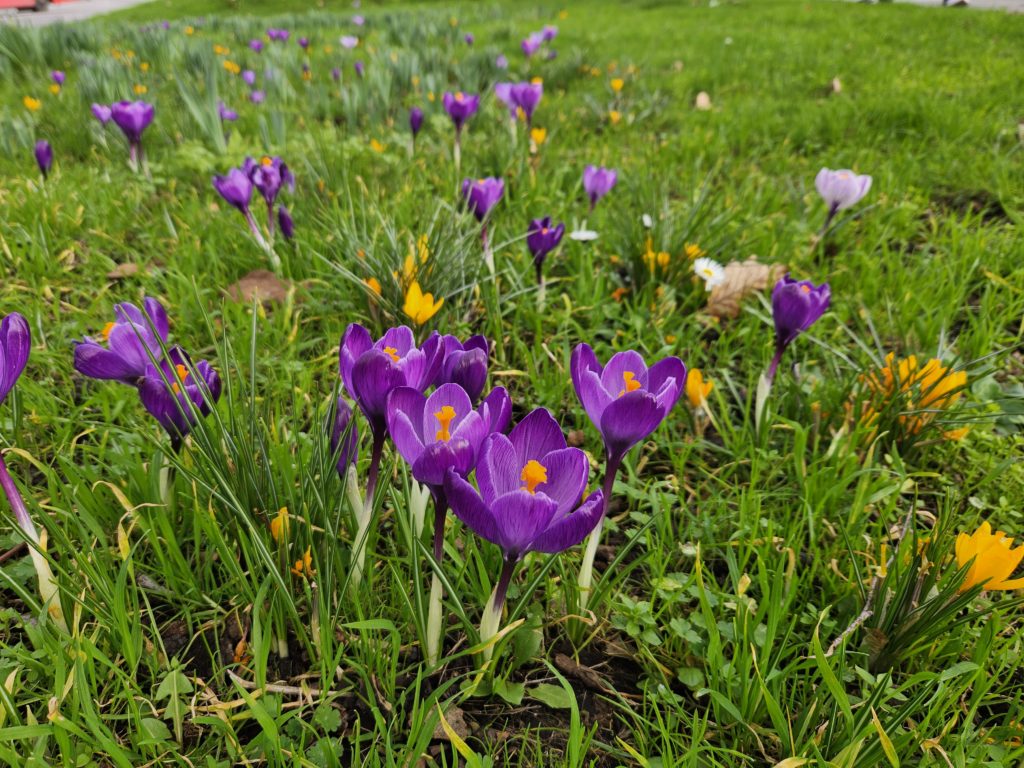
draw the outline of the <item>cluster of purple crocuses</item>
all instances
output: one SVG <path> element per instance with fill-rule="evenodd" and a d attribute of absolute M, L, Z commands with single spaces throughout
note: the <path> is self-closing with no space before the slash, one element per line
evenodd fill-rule
<path fill-rule="evenodd" d="M 291 240 L 294 235 L 294 223 L 290 213 L 284 205 L 278 205 L 277 200 L 282 188 L 286 187 L 293 192 L 295 184 L 294 175 L 280 157 L 266 156 L 257 161 L 249 156 L 240 168 L 233 168 L 225 176 L 215 175 L 211 183 L 224 200 L 242 213 L 255 239 L 265 250 L 269 250 L 275 234 L 275 219 L 285 239 Z M 251 210 L 254 189 L 259 192 L 267 206 L 267 237 L 265 237 Z"/>
<path fill-rule="evenodd" d="M 533 57 L 544 45 L 553 41 L 558 33 L 558 27 L 551 25 L 545 25 L 542 30 L 531 33 L 521 41 L 521 49 L 527 57 Z M 556 58 L 557 54 L 553 49 L 549 49 L 547 56 L 550 60 Z"/>
<path fill-rule="evenodd" d="M 508 108 L 510 120 L 514 125 L 517 118 L 521 116 L 526 122 L 529 127 L 532 123 L 533 115 L 543 95 L 543 85 L 539 82 L 528 82 L 514 83 L 504 82 L 495 84 L 494 89 L 496 97 Z"/>
<path fill-rule="evenodd" d="M 146 297 L 141 309 L 132 303 L 121 303 L 114 307 L 114 320 L 106 325 L 96 338 L 86 336 L 74 345 L 74 367 L 80 373 L 96 380 L 110 380 L 136 387 L 143 405 L 168 433 L 173 451 L 178 451 L 199 417 L 208 414 L 219 398 L 221 385 L 219 376 L 206 360 L 193 361 L 186 351 L 178 345 L 168 346 L 169 325 L 166 311 L 157 299 Z"/>

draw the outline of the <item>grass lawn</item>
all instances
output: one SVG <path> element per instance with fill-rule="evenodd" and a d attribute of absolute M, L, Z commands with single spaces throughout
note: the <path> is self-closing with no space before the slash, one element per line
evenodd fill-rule
<path fill-rule="evenodd" d="M 12 351 L 0 345 L 0 449 L 40 542 L 0 500 L 0 764 L 19 766 L 695 766 L 1013 766 L 1024 760 L 1021 610 L 1014 574 L 1021 552 L 974 533 L 984 522 L 1016 539 L 1024 530 L 1024 95 L 1020 89 L 1024 16 L 804 0 L 424 3 L 296 3 L 285 0 L 158 0 L 106 19 L 40 30 L 0 28 L 0 315 L 23 314 L 33 341 L 28 364 L 10 395 Z M 350 322 L 365 325 L 374 339 L 404 323 L 429 353 L 431 332 L 489 339 L 488 387 L 508 390 L 512 425 L 548 408 L 571 447 L 560 458 L 498 452 L 499 437 L 472 451 L 480 493 L 503 471 L 516 504 L 490 542 L 454 472 L 438 481 L 453 509 L 434 536 L 434 505 L 391 439 L 383 446 L 377 487 L 364 512 L 362 497 L 374 462 L 371 422 L 355 410 L 359 460 L 349 472 L 331 433 L 337 410 L 385 397 L 384 380 L 343 388 L 338 345 Z M 603 440 L 573 388 L 574 347 L 590 344 L 600 362 L 634 349 L 650 364 L 677 355 L 690 371 L 668 416 L 643 428 L 656 376 L 616 369 L 605 399 L 639 440 L 609 479 Z M 576 469 L 607 496 L 591 590 L 579 584 L 586 530 L 558 555 L 513 545 Z M 74 349 L 87 336 L 104 346 L 117 303 L 159 299 L 171 322 L 165 344 L 146 320 L 123 343 L 154 342 L 127 384 L 85 376 Z M 270 235 L 265 200 L 253 194 L 251 226 L 210 181 L 263 156 L 282 158 L 296 178 L 277 197 L 294 221 L 294 239 Z M 832 290 L 829 310 L 789 344 L 760 413 L 762 378 L 776 351 L 771 287 L 784 272 Z M 89 108 L 137 98 L 156 105 L 135 171 L 122 133 Z M 868 195 L 832 218 L 814 183 L 822 166 L 872 176 Z M 531 129 L 495 98 L 495 83 L 543 80 Z M 543 264 L 540 288 L 526 237 L 531 219 L 564 221 L 566 236 Z M 462 203 L 462 179 L 502 178 L 504 195 L 480 224 Z M 456 156 L 444 91 L 481 95 Z M 450 436 L 439 396 L 427 403 L 418 439 L 464 451 Z M 617 185 L 591 206 L 580 181 L 588 163 L 617 170 Z M 519 556 L 495 630 L 486 607 L 505 565 Z M 693 267 L 698 256 L 726 265 L 724 284 L 709 292 Z M 417 353 L 388 345 L 372 364 L 411 372 Z M 559 30 L 529 58 L 519 42 L 548 24 Z M 190 422 L 190 435 L 164 430 L 143 404 L 164 403 L 164 422 Z M 44 182 L 32 153 L 44 138 L 56 158 Z M 408 121 L 412 106 L 426 112 L 413 152 Z M 219 386 L 197 384 L 204 359 L 219 375 Z M 289 30 L 288 41 L 268 40 L 267 28 Z"/>

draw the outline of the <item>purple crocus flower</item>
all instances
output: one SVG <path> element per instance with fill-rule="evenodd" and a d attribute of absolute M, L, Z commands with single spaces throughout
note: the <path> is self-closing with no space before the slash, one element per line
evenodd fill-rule
<path fill-rule="evenodd" d="M 242 72 L 241 76 L 244 82 L 250 87 L 254 85 L 257 77 L 255 71 L 247 69 Z"/>
<path fill-rule="evenodd" d="M 155 109 L 153 105 L 144 101 L 120 101 L 111 105 L 111 115 L 113 120 L 123 132 L 129 143 L 130 151 L 130 160 L 133 165 L 137 165 L 141 152 L 142 134 L 154 119 Z"/>
<path fill-rule="evenodd" d="M 168 433 L 171 438 L 173 450 L 177 450 L 196 422 L 199 415 L 208 415 L 219 398 L 221 389 L 220 377 L 207 361 L 201 360 L 194 364 L 182 347 L 176 346 L 168 350 L 167 357 L 156 366 L 150 363 L 138 384 L 139 395 L 143 405 Z"/>
<path fill-rule="evenodd" d="M 465 124 L 477 111 L 479 107 L 479 95 L 471 94 L 465 94 L 460 91 L 455 93 L 445 92 L 443 96 L 443 105 L 455 126 L 457 135 L 460 134 Z"/>
<path fill-rule="evenodd" d="M 91 105 L 92 114 L 104 126 L 108 124 L 112 117 L 112 111 L 110 106 L 95 103 Z"/>
<path fill-rule="evenodd" d="M 611 190 L 617 184 L 617 170 L 591 165 L 587 165 L 583 174 L 583 186 L 590 202 L 590 209 L 593 210 L 597 202 Z"/>
<path fill-rule="evenodd" d="M 515 120 L 517 106 L 512 93 L 513 84 L 507 82 L 495 83 L 494 90 L 496 98 L 504 104 L 508 110 L 511 119 Z"/>
<path fill-rule="evenodd" d="M 294 222 L 290 213 L 284 205 L 278 207 L 278 222 L 282 233 L 286 240 L 291 241 L 294 237 Z"/>
<path fill-rule="evenodd" d="M 254 188 L 254 184 L 250 175 L 245 169 L 234 168 L 229 171 L 228 176 L 214 176 L 212 180 L 213 186 L 223 199 L 242 213 L 255 239 L 262 247 L 266 248 L 266 242 L 253 215 L 250 207 Z"/>
<path fill-rule="evenodd" d="M 0 403 L 2 403 L 13 388 L 25 367 L 30 353 L 31 343 L 31 336 L 29 326 L 23 315 L 17 312 L 11 312 L 0 321 Z"/>
<path fill-rule="evenodd" d="M 396 449 L 409 465 L 416 480 L 430 487 L 436 499 L 441 491 L 447 470 L 452 468 L 462 477 L 467 476 L 475 466 L 481 444 L 492 431 L 493 416 L 490 411 L 492 406 L 505 416 L 504 428 L 511 412 L 511 405 L 505 388 L 499 388 L 475 411 L 468 393 L 456 383 L 446 383 L 438 387 L 429 397 L 414 388 L 398 387 L 388 396 L 387 413 L 388 429 Z"/>
<path fill-rule="evenodd" d="M 444 359 L 439 336 L 435 332 L 420 346 L 416 345 L 412 330 L 405 326 L 391 328 L 375 343 L 366 328 L 354 322 L 348 326 L 341 340 L 339 352 L 339 366 L 345 389 L 366 416 L 376 439 L 386 436 L 386 413 L 387 397 L 393 389 L 404 385 L 422 391 L 435 381 Z"/>
<path fill-rule="evenodd" d="M 258 90 L 253 90 L 250 94 L 250 101 L 255 104 L 260 104 L 265 101 L 266 95 L 264 91 L 256 89 Z"/>
<path fill-rule="evenodd" d="M 64 72 L 59 70 L 55 70 L 51 72 L 51 78 L 55 84 L 62 87 L 66 80 L 66 76 Z"/>
<path fill-rule="evenodd" d="M 466 33 L 464 36 L 464 41 L 468 46 L 472 46 L 475 41 L 475 36 L 471 33 Z"/>
<path fill-rule="evenodd" d="M 223 101 L 218 103 L 218 114 L 221 120 L 225 122 L 230 122 L 237 121 L 239 116 L 237 112 L 227 107 Z"/>
<path fill-rule="evenodd" d="M 53 151 L 49 142 L 45 140 L 40 140 L 35 143 L 34 153 L 37 164 L 44 179 L 48 178 L 53 162 Z"/>
<path fill-rule="evenodd" d="M 872 177 L 868 175 L 858 175 L 850 170 L 831 170 L 823 167 L 816 176 L 815 183 L 817 190 L 828 206 L 828 212 L 825 226 L 827 226 L 838 212 L 851 207 L 861 200 L 869 192 L 872 182 Z"/>
<path fill-rule="evenodd" d="M 359 436 L 357 424 L 352 418 L 353 412 L 351 407 L 343 396 L 338 396 L 336 411 L 331 437 L 331 446 L 333 452 L 340 452 L 336 467 L 340 476 L 346 477 L 348 467 L 355 464 L 358 459 L 358 440 Z"/>
<path fill-rule="evenodd" d="M 544 42 L 550 42 L 554 40 L 558 33 L 558 27 L 553 25 L 545 25 L 541 32 L 541 37 Z"/>
<path fill-rule="evenodd" d="M 462 194 L 467 206 L 473 213 L 478 221 L 482 221 L 502 197 L 504 190 L 504 182 L 501 178 L 488 177 L 479 180 L 465 179 L 462 185 Z"/>
<path fill-rule="evenodd" d="M 417 136 L 422 127 L 424 119 L 424 112 L 420 107 L 415 106 L 410 109 L 409 116 L 409 124 L 413 139 Z"/>
<path fill-rule="evenodd" d="M 264 44 L 262 40 L 258 39 L 251 39 L 248 45 L 250 49 L 255 52 L 258 53 L 262 52 L 264 48 Z"/>
<path fill-rule="evenodd" d="M 334 67 L 331 71 L 331 75 L 332 79 L 336 82 L 340 81 L 342 73 L 340 67 Z"/>
<path fill-rule="evenodd" d="M 355 26 L 363 26 L 365 23 L 365 18 L 361 15 L 354 15 L 351 20 Z"/>
<path fill-rule="evenodd" d="M 823 315 L 830 305 L 831 295 L 830 286 L 826 282 L 817 287 L 809 281 L 796 281 L 787 274 L 775 284 L 772 294 L 772 307 L 776 338 L 776 349 L 768 370 L 766 376 L 769 383 L 773 380 L 784 351 L 800 334 L 808 329 Z"/>
<path fill-rule="evenodd" d="M 290 31 L 286 29 L 274 28 L 267 30 L 267 35 L 270 39 L 283 42 L 288 40 L 290 36 Z"/>
<path fill-rule="evenodd" d="M 265 156 L 258 162 L 250 157 L 246 158 L 243 168 L 255 187 L 263 197 L 268 207 L 268 225 L 272 235 L 274 227 L 273 215 L 275 202 L 282 187 L 287 185 L 290 190 L 294 192 L 295 182 L 294 177 L 290 170 L 280 157 L 273 157 Z"/>
<path fill-rule="evenodd" d="M 543 85 L 540 83 L 523 82 L 511 86 L 511 99 L 515 106 L 522 111 L 528 125 L 532 124 L 532 116 L 543 94 Z"/>
<path fill-rule="evenodd" d="M 481 335 L 473 335 L 463 343 L 456 336 L 446 335 L 442 337 L 444 361 L 435 384 L 439 386 L 446 383 L 457 383 L 469 396 L 471 401 L 476 403 L 482 393 L 486 383 L 488 368 L 489 345 L 487 339 Z"/>
<path fill-rule="evenodd" d="M 508 69 L 509 63 L 507 56 L 504 54 L 499 54 L 495 59 L 495 64 L 496 68 L 504 70 Z"/>
<path fill-rule="evenodd" d="M 649 368 L 637 352 L 631 350 L 615 353 L 604 367 L 598 361 L 591 347 L 581 343 L 573 350 L 570 368 L 575 391 L 592 423 L 602 435 L 609 467 L 615 469 L 629 450 L 652 433 L 672 409 L 685 389 L 686 367 L 678 357 L 664 358 Z"/>
<path fill-rule="evenodd" d="M 360 78 L 364 77 L 365 73 L 365 66 L 363 60 L 357 60 L 354 64 L 354 69 L 356 73 Z"/>
<path fill-rule="evenodd" d="M 544 41 L 542 33 L 533 33 L 521 41 L 521 48 L 524 54 L 528 57 L 532 57 L 540 48 Z"/>
<path fill-rule="evenodd" d="M 162 352 L 161 343 L 166 344 L 169 330 L 168 318 L 165 310 L 156 298 L 145 297 L 142 309 L 131 303 L 121 303 L 114 306 L 115 320 L 104 327 L 100 335 L 107 346 L 87 336 L 80 342 L 75 341 L 74 358 L 74 368 L 83 375 L 98 380 L 113 380 L 134 386 L 145 373 L 153 358 L 158 358 Z"/>
<path fill-rule="evenodd" d="M 340 38 L 339 41 L 343 48 L 350 50 L 358 46 L 359 42 L 358 36 L 346 35 Z"/>
<path fill-rule="evenodd" d="M 300 47 L 304 50 L 308 49 L 310 44 L 310 40 L 306 37 L 300 37 L 297 41 Z"/>
<path fill-rule="evenodd" d="M 478 491 L 454 470 L 447 471 L 444 487 L 452 512 L 478 536 L 497 545 L 502 550 L 503 568 L 485 612 L 481 627 L 481 640 L 488 640 L 496 632 L 507 590 L 516 565 L 528 552 L 559 553 L 582 542 L 601 521 L 604 504 L 602 492 L 597 490 L 581 502 L 587 485 L 589 466 L 586 454 L 578 448 L 569 448 L 558 424 L 547 410 L 537 409 L 530 413 L 506 436 L 499 433 L 488 436 L 481 449 L 476 472 Z"/>
<path fill-rule="evenodd" d="M 552 227 L 552 221 L 550 217 L 532 220 L 528 229 L 526 241 L 535 265 L 538 283 L 543 284 L 542 266 L 546 258 L 561 242 L 565 229 L 564 222 Z"/>

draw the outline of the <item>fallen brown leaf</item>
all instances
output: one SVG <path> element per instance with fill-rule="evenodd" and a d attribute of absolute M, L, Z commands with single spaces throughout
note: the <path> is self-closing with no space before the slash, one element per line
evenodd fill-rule
<path fill-rule="evenodd" d="M 723 281 L 710 292 L 706 309 L 709 314 L 721 318 L 735 318 L 739 315 L 741 301 L 750 294 L 763 290 L 774 284 L 787 271 L 783 264 L 764 264 L 758 261 L 754 255 L 744 261 L 733 261 L 726 265 Z"/>
<path fill-rule="evenodd" d="M 107 278 L 113 280 L 123 279 L 134 276 L 138 273 L 140 268 L 138 264 L 132 263 L 122 263 L 117 265 L 114 269 L 107 273 Z"/>
<path fill-rule="evenodd" d="M 452 730 L 461 738 L 465 740 L 470 736 L 471 732 L 469 727 L 465 720 L 464 712 L 461 708 L 453 707 L 445 712 L 445 718 Z M 440 723 L 438 723 L 433 734 L 433 740 L 438 741 L 448 741 L 450 740 Z"/>
<path fill-rule="evenodd" d="M 254 300 L 258 300 L 265 304 L 285 302 L 292 283 L 283 281 L 273 273 L 267 270 L 254 270 L 227 288 L 227 295 L 234 301 L 250 303 Z"/>

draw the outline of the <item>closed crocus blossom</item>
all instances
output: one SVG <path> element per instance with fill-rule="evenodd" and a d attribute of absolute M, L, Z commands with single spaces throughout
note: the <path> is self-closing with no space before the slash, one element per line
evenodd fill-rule
<path fill-rule="evenodd" d="M 66 75 L 63 71 L 55 70 L 51 72 L 51 78 L 56 85 L 61 86 L 65 83 L 66 79 Z"/>
<path fill-rule="evenodd" d="M 365 63 L 361 60 L 357 60 L 354 64 L 354 69 L 358 77 L 362 78 L 365 74 Z"/>
<path fill-rule="evenodd" d="M 550 42 L 554 40 L 558 33 L 558 27 L 553 25 L 545 25 L 541 33 L 542 40 L 545 42 Z"/>
<path fill-rule="evenodd" d="M 1014 540 L 1001 531 L 992 532 L 992 526 L 986 520 L 973 534 L 959 533 L 955 545 L 956 560 L 958 568 L 970 567 L 960 588 L 961 593 L 980 585 L 986 590 L 1003 591 L 1014 590 L 1024 587 L 1024 578 L 1010 579 L 1024 557 L 1024 546 L 1012 547 Z"/>
<path fill-rule="evenodd" d="M 225 201 L 242 213 L 254 238 L 261 247 L 268 248 L 267 244 L 251 210 L 251 203 L 254 187 L 249 174 L 243 169 L 234 168 L 225 176 L 213 176 L 212 185 Z"/>
<path fill-rule="evenodd" d="M 331 434 L 331 447 L 333 452 L 340 452 L 336 467 L 340 476 L 345 477 L 349 466 L 354 465 L 358 459 L 358 428 L 356 422 L 352 419 L 353 412 L 351 407 L 342 395 L 337 400 L 334 423 Z"/>
<path fill-rule="evenodd" d="M 220 119 L 225 122 L 230 122 L 237 121 L 239 116 L 237 112 L 226 106 L 224 102 L 219 102 L 218 107 L 218 114 Z"/>
<path fill-rule="evenodd" d="M 446 383 L 456 383 L 465 390 L 473 403 L 477 402 L 486 384 L 488 369 L 489 343 L 483 335 L 473 335 L 463 343 L 456 336 L 446 335 L 442 337 L 443 362 L 435 384 L 439 386 Z"/>
<path fill-rule="evenodd" d="M 418 134 L 422 127 L 424 119 L 424 112 L 420 107 L 415 106 L 410 109 L 409 116 L 409 123 L 411 132 L 414 139 Z"/>
<path fill-rule="evenodd" d="M 591 211 L 601 198 L 605 196 L 617 183 L 617 170 L 589 165 L 584 170 L 582 180 L 583 186 L 590 203 Z"/>
<path fill-rule="evenodd" d="M 822 168 L 816 176 L 815 183 L 817 190 L 828 206 L 826 225 L 830 222 L 837 212 L 851 207 L 865 197 L 871 187 L 872 177 L 868 175 L 859 175 L 848 169 L 836 170 Z"/>
<path fill-rule="evenodd" d="M 503 564 L 496 586 L 484 611 L 480 632 L 482 641 L 490 640 L 497 631 L 508 586 L 517 563 L 529 552 L 556 554 L 582 542 L 600 523 L 604 501 L 601 491 L 596 491 L 582 501 L 589 474 L 589 462 L 582 450 L 567 447 L 561 428 L 548 411 L 539 408 L 525 417 L 507 436 L 497 433 L 488 437 L 481 449 L 476 472 L 478 491 L 456 472 L 449 469 L 445 479 L 445 493 L 453 513 L 478 536 L 497 545 L 502 550 Z"/>
<path fill-rule="evenodd" d="M 97 103 L 93 103 L 91 106 L 91 111 L 95 118 L 104 126 L 110 122 L 112 118 L 112 111 L 110 106 Z"/>
<path fill-rule="evenodd" d="M 51 146 L 47 140 L 38 140 L 34 148 L 34 153 L 37 164 L 41 173 L 44 178 L 48 178 L 53 162 L 53 151 Z"/>
<path fill-rule="evenodd" d="M 464 179 L 462 186 L 462 195 L 469 209 L 479 221 L 482 221 L 502 197 L 504 190 L 504 182 L 501 178 L 488 177 L 476 180 Z"/>
<path fill-rule="evenodd" d="M 772 308 L 776 339 L 776 350 L 767 373 L 769 382 L 773 379 L 785 349 L 803 332 L 812 326 L 824 313 L 830 305 L 831 294 L 828 282 L 816 287 L 811 281 L 796 281 L 787 274 L 775 284 L 772 295 Z"/>
<path fill-rule="evenodd" d="M 88 337 L 76 343 L 74 351 L 74 367 L 80 373 L 91 378 L 101 380 L 114 380 L 133 385 L 143 376 L 154 358 L 159 358 L 162 352 L 161 343 L 167 344 L 169 325 L 166 311 L 157 299 L 146 296 L 141 309 L 132 303 L 119 303 L 114 309 L 115 320 L 104 327 L 98 340 Z"/>
<path fill-rule="evenodd" d="M 278 207 L 278 223 L 282 234 L 286 240 L 291 241 L 294 237 L 294 221 L 288 209 L 284 205 Z"/>
<path fill-rule="evenodd" d="M 241 74 L 242 79 L 247 85 L 252 86 L 256 83 L 256 73 L 252 70 L 244 70 Z"/>
<path fill-rule="evenodd" d="M 691 407 L 695 409 L 706 407 L 707 398 L 713 389 L 713 382 L 709 381 L 705 382 L 702 373 L 699 369 L 693 368 L 687 372 L 685 391 Z"/>
<path fill-rule="evenodd" d="M 310 40 L 306 37 L 300 37 L 297 41 L 299 46 L 304 50 L 308 49 L 310 44 Z"/>
<path fill-rule="evenodd" d="M 253 39 L 249 41 L 249 48 L 253 51 L 257 53 L 262 52 L 264 48 L 264 44 L 262 40 L 258 39 Z"/>
<path fill-rule="evenodd" d="M 141 401 L 149 413 L 164 427 L 171 439 L 173 449 L 177 451 L 199 417 L 209 414 L 213 406 L 219 399 L 221 388 L 220 377 L 207 361 L 201 360 L 193 364 L 186 352 L 180 347 L 174 346 L 168 352 L 166 358 L 160 360 L 158 365 L 149 364 L 138 386 Z"/>
<path fill-rule="evenodd" d="M 129 144 L 129 160 L 135 168 L 140 158 L 142 137 L 143 133 L 152 122 L 155 115 L 155 109 L 152 104 L 142 101 L 120 101 L 111 105 L 111 117 L 124 134 Z"/>
<path fill-rule="evenodd" d="M 343 48 L 351 50 L 358 46 L 359 40 L 357 36 L 346 35 L 341 37 L 339 41 Z"/>
<path fill-rule="evenodd" d="M 508 82 L 496 83 L 494 87 L 495 97 L 506 106 L 509 112 L 510 119 L 515 120 L 517 106 L 512 95 L 512 90 L 513 84 Z"/>
<path fill-rule="evenodd" d="M 532 118 L 535 110 L 540 101 L 543 94 L 543 86 L 541 83 L 526 82 L 513 85 L 511 89 L 511 97 L 518 110 L 522 110 L 523 116 L 529 126 L 532 122 Z"/>
<path fill-rule="evenodd" d="M 564 223 L 553 225 L 550 216 L 545 218 L 532 220 L 528 229 L 526 241 L 534 262 L 538 283 L 543 283 L 542 267 L 546 258 L 561 242 L 565 229 Z"/>
<path fill-rule="evenodd" d="M 0 403 L 2 403 L 13 388 L 25 367 L 30 354 L 31 338 L 29 327 L 24 317 L 19 313 L 13 312 L 0 320 Z"/>
<path fill-rule="evenodd" d="M 294 191 L 295 181 L 293 174 L 288 167 L 280 157 L 263 156 L 259 161 L 250 158 L 246 158 L 243 169 L 263 198 L 267 206 L 268 231 L 273 236 L 275 226 L 274 215 L 274 208 L 276 200 L 282 188 L 287 186 L 290 191 Z"/>

